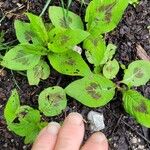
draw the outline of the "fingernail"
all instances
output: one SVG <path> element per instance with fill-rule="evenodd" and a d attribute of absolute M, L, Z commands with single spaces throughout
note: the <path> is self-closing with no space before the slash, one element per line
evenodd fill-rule
<path fill-rule="evenodd" d="M 49 133 L 53 135 L 57 135 L 59 131 L 60 127 L 60 124 L 56 122 L 50 122 L 47 127 L 48 134 Z"/>
<path fill-rule="evenodd" d="M 106 140 L 106 136 L 102 133 L 100 132 L 96 132 L 98 133 L 93 134 L 92 138 L 95 142 L 99 142 L 104 141 Z"/>
<path fill-rule="evenodd" d="M 77 125 L 81 125 L 83 123 L 83 119 L 81 115 L 79 113 L 73 112 L 74 113 L 70 113 L 68 116 L 66 121 L 71 124 Z"/>

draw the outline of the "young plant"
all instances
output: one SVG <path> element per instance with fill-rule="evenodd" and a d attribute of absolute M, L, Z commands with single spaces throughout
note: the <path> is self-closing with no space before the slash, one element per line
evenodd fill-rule
<path fill-rule="evenodd" d="M 6 105 L 4 112 L 4 116 L 7 123 L 8 129 L 16 134 L 20 136 L 25 137 L 25 141 L 24 139 L 25 144 L 28 144 L 33 142 L 40 131 L 41 129 L 47 125 L 47 122 L 45 122 L 41 121 L 41 116 L 39 111 L 31 107 L 26 105 L 22 106 L 20 105 L 20 101 L 18 93 L 16 90 L 13 90 L 11 95 Z"/>
<path fill-rule="evenodd" d="M 49 25 L 44 25 L 42 18 L 37 16 L 30 13 L 26 13 L 31 23 L 27 23 L 17 20 L 16 20 L 14 24 L 17 38 L 20 44 L 9 50 L 3 58 L 1 65 L 10 69 L 15 70 L 26 71 L 28 79 L 30 85 L 38 85 L 41 79 L 47 79 L 50 74 L 50 67 L 46 61 L 46 57 L 49 59 L 50 63 L 54 69 L 63 74 L 71 75 L 76 76 L 83 76 L 91 72 L 88 66 L 79 54 L 73 50 L 76 45 L 80 43 L 89 36 L 89 33 L 83 30 L 83 24 L 80 17 L 69 11 L 68 10 L 68 15 L 72 21 L 71 24 L 71 28 L 64 28 L 64 26 L 58 26 L 55 24 L 54 17 L 56 21 L 55 14 L 60 13 L 52 7 L 50 7 L 50 12 L 54 9 L 53 14 L 50 13 L 50 17 L 52 22 L 55 26 Z M 62 19 L 61 24 L 66 23 Z"/>
<path fill-rule="evenodd" d="M 100 107 L 105 105 L 112 100 L 116 92 L 117 91 L 121 91 L 123 95 L 123 103 L 125 110 L 139 122 L 146 127 L 150 127 L 150 101 L 142 96 L 142 95 L 133 89 L 134 86 L 138 86 L 145 85 L 150 79 L 150 62 L 142 60 L 133 61 L 124 72 L 123 80 L 116 83 L 110 80 L 115 78 L 119 71 L 120 66 L 116 59 L 113 57 L 116 50 L 116 46 L 112 44 L 105 45 L 104 34 L 113 30 L 120 21 L 124 12 L 128 5 L 128 1 L 124 0 L 92 0 L 88 6 L 86 11 L 85 22 L 86 20 L 87 31 L 84 31 L 84 26 L 80 17 L 66 9 L 60 7 L 52 6 L 49 9 L 49 15 L 53 25 L 48 24 L 46 27 L 41 18 L 32 14 L 27 13 L 30 23 L 26 23 L 19 21 L 15 21 L 16 35 L 20 43 L 19 45 L 7 52 L 3 59 L 2 64 L 5 67 L 15 70 L 23 70 L 27 71 L 28 80 L 31 85 L 37 85 L 41 79 L 47 79 L 50 73 L 50 68 L 46 61 L 46 57 L 48 58 L 50 63 L 54 69 L 63 74 L 70 75 L 74 75 L 84 77 L 69 84 L 64 90 L 59 86 L 50 87 L 41 92 L 38 99 L 39 109 L 45 116 L 54 116 L 60 114 L 65 108 L 67 104 L 66 94 L 72 97 L 81 103 L 89 107 Z M 17 134 L 26 137 L 25 140 L 26 143 L 32 142 L 41 128 L 47 124 L 40 121 L 40 112 L 28 106 L 20 106 L 18 95 L 17 91 L 14 91 L 8 102 L 5 109 L 5 117 L 9 129 L 13 131 Z M 87 59 L 94 67 L 93 73 L 83 59 L 81 55 L 74 50 L 79 43 L 83 42 L 83 49 L 85 49 L 85 54 Z M 25 126 L 30 126 L 30 132 L 32 135 L 24 131 Z M 20 123 L 15 123 L 17 117 Z"/>

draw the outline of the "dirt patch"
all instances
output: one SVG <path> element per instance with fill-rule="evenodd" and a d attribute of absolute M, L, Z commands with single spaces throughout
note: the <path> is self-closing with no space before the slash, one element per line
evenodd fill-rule
<path fill-rule="evenodd" d="M 22 104 L 26 104 L 31 106 L 37 109 L 37 99 L 40 92 L 45 88 L 50 86 L 59 85 L 62 87 L 66 87 L 66 85 L 76 78 L 72 77 L 64 76 L 57 73 L 56 71 L 52 70 L 51 76 L 47 80 L 43 81 L 37 86 L 29 86 L 28 82 L 26 77 L 19 74 L 5 69 L 4 74 L 0 74 L 0 149 L 9 150 L 30 149 L 30 145 L 23 145 L 23 139 L 8 131 L 3 117 L 3 113 L 4 107 L 8 99 L 13 88 L 17 88 L 20 93 L 21 101 Z M 116 56 L 115 56 L 118 61 L 126 65 L 133 61 L 137 59 L 136 44 L 141 45 L 150 57 L 150 36 L 147 28 L 150 24 L 150 0 L 143 0 L 136 8 L 129 6 L 126 12 L 122 21 L 116 29 L 112 32 L 106 35 L 107 42 L 111 42 L 117 45 L 118 48 Z M 115 100 L 110 102 L 107 106 L 97 109 L 92 110 L 99 112 L 103 112 L 105 119 L 106 128 L 103 131 L 106 135 L 109 140 L 110 149 L 115 150 L 135 150 L 137 147 L 137 150 L 146 150 L 150 149 L 150 139 L 149 135 L 150 133 L 148 129 L 140 126 L 137 122 L 124 112 L 121 101 L 121 96 L 119 92 L 115 97 Z M 14 19 L 18 18 L 21 19 L 26 20 L 26 18 L 23 14 L 26 10 L 30 11 L 36 14 L 40 14 L 45 3 L 41 0 L 33 1 L 32 0 L 28 1 L 26 0 L 23 2 L 19 0 L 6 0 L 1 2 L 0 3 L 0 18 L 6 15 L 1 23 L 0 29 L 5 32 L 5 42 L 9 42 L 16 39 L 13 24 Z M 43 120 L 51 121 L 51 120 L 60 122 L 64 120 L 65 116 L 70 112 L 76 111 L 82 114 L 85 120 L 87 120 L 87 114 L 91 109 L 84 106 L 72 99 L 68 98 L 69 100 L 68 105 L 65 111 L 60 115 L 56 117 L 49 118 L 43 117 Z M 72 10 L 81 16 L 84 16 L 85 11 L 84 6 L 81 10 L 81 6 L 78 1 L 74 1 L 71 5 L 71 10 Z M 148 98 L 150 98 L 150 83 L 137 89 L 139 91 Z M 85 140 L 91 135 L 88 123 L 86 125 L 86 131 Z M 119 81 L 122 77 L 122 73 L 120 73 L 117 79 Z M 56 0 L 54 4 L 56 5 L 60 5 L 60 2 Z M 48 20 L 48 14 L 45 15 L 45 20 Z M 14 44 L 18 42 L 15 40 Z"/>

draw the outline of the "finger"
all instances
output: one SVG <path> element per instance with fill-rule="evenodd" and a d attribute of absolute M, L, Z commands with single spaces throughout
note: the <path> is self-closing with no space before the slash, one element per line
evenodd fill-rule
<path fill-rule="evenodd" d="M 42 130 L 38 136 L 34 144 L 33 145 L 32 150 L 53 150 L 56 142 L 57 137 L 60 127 L 60 125 L 56 122 L 50 122 L 52 123 L 48 123 L 50 124 Z"/>
<path fill-rule="evenodd" d="M 81 149 L 82 150 L 92 150 L 90 149 L 95 150 L 108 150 L 108 143 L 106 138 L 104 134 L 100 132 L 96 132 L 98 133 L 95 133 L 92 135 Z"/>
<path fill-rule="evenodd" d="M 84 128 L 83 119 L 81 115 L 77 113 L 70 113 L 68 117 L 65 120 L 62 127 L 61 128 L 59 132 L 58 137 L 55 148 L 55 150 L 77 150 L 79 149 L 83 139 L 84 133 Z"/>

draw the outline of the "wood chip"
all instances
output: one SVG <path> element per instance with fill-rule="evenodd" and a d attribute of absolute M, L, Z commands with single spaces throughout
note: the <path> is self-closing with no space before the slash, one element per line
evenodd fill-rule
<path fill-rule="evenodd" d="M 137 44 L 136 46 L 137 52 L 137 56 L 141 59 L 145 60 L 150 61 L 150 56 L 148 56 L 146 52 L 142 47 L 142 46 Z"/>

